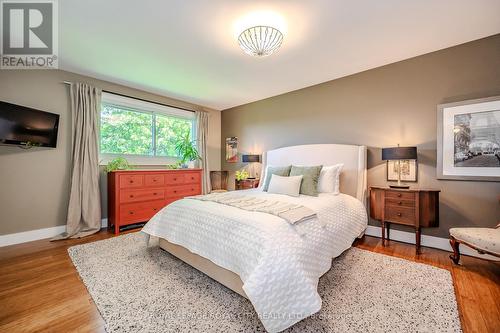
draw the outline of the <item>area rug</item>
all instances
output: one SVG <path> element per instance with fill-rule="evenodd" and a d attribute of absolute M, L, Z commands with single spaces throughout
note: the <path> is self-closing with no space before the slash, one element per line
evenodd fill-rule
<path fill-rule="evenodd" d="M 265 332 L 249 301 L 166 252 L 154 244 L 146 245 L 145 236 L 140 232 L 72 247 L 68 250 L 71 258 L 103 318 L 108 332 Z M 289 328 L 286 332 L 461 332 L 460 323 L 451 275 L 447 270 L 375 253 L 353 247 L 333 261 L 331 270 L 320 279 L 318 289 L 323 301 L 321 311 Z"/>

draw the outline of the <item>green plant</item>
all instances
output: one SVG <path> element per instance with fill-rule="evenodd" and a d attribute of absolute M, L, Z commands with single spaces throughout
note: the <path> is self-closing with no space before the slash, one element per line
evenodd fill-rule
<path fill-rule="evenodd" d="M 124 170 L 131 169 L 133 168 L 124 157 L 118 157 L 107 163 L 106 170 L 108 173 L 117 170 Z"/>
<path fill-rule="evenodd" d="M 242 170 L 240 171 L 236 171 L 235 176 L 236 180 L 239 181 L 244 180 L 248 178 L 249 178 L 249 174 L 246 170 Z"/>
<path fill-rule="evenodd" d="M 176 162 L 178 163 L 171 164 L 167 164 L 166 167 L 168 169 L 178 169 L 180 166 L 180 162 Z"/>
<path fill-rule="evenodd" d="M 201 158 L 195 146 L 195 141 L 191 140 L 189 131 L 184 134 L 180 135 L 179 139 L 176 142 L 175 146 L 175 150 L 181 160 L 181 164 L 185 164 L 185 163 L 190 161 L 201 160 Z"/>

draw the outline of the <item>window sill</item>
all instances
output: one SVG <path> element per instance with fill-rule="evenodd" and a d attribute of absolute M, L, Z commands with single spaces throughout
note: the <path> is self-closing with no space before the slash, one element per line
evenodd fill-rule
<path fill-rule="evenodd" d="M 118 157 L 122 157 L 126 159 L 129 164 L 137 166 L 165 166 L 168 164 L 173 164 L 178 162 L 178 159 L 175 157 L 160 157 L 142 156 L 132 155 L 110 154 L 99 154 L 99 165 L 104 166 L 114 159 Z"/>

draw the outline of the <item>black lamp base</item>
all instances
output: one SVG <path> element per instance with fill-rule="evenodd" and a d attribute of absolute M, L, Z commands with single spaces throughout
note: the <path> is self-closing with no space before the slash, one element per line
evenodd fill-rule
<path fill-rule="evenodd" d="M 389 185 L 390 188 L 401 189 L 408 189 L 411 187 L 408 185 Z"/>

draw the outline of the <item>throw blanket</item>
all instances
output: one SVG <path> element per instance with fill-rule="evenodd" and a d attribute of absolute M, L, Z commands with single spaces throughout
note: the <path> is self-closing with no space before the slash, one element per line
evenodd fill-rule
<path fill-rule="evenodd" d="M 189 197 L 191 199 L 206 201 L 210 201 L 239 208 L 244 210 L 261 212 L 271 214 L 282 218 L 290 224 L 294 225 L 295 224 L 316 217 L 316 213 L 309 208 L 301 205 L 290 203 L 277 201 L 255 196 L 243 195 L 232 192 L 226 192 L 224 193 L 214 193 L 206 195 L 202 195 Z"/>

